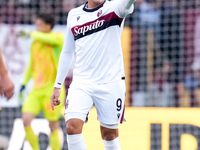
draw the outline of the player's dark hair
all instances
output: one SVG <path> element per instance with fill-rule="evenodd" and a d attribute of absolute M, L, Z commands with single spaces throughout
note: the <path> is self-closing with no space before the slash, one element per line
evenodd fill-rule
<path fill-rule="evenodd" d="M 37 15 L 37 19 L 38 18 L 42 20 L 47 24 L 51 25 L 51 30 L 53 28 L 55 24 L 55 20 L 53 15 L 49 13 L 40 13 Z"/>

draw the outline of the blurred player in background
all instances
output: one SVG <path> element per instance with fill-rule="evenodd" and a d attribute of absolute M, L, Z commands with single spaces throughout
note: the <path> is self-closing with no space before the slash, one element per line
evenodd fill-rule
<path fill-rule="evenodd" d="M 62 47 L 64 40 L 63 34 L 59 33 L 52 32 L 52 28 L 54 27 L 54 17 L 50 14 L 44 13 L 40 13 L 37 17 L 35 23 L 37 31 L 33 32 L 29 34 L 25 32 L 19 32 L 18 36 L 26 37 L 30 36 L 33 40 L 31 47 L 31 52 L 30 63 L 26 71 L 24 79 L 21 87 L 20 92 L 22 94 L 30 78 L 34 79 L 34 86 L 32 90 L 29 94 L 24 103 L 22 107 L 22 117 L 25 128 L 26 135 L 26 139 L 30 144 L 34 150 L 40 150 L 38 137 L 35 135 L 33 130 L 31 127 L 31 122 L 42 110 L 44 113 L 44 117 L 49 121 L 49 125 L 51 130 L 50 141 L 50 145 L 53 150 L 59 150 L 61 149 L 58 132 L 60 127 L 59 120 L 61 118 L 61 114 L 60 110 L 63 105 L 65 96 L 65 92 L 63 87 L 60 97 L 62 106 L 57 107 L 54 112 L 51 110 L 51 106 L 49 101 L 53 88 L 56 76 L 59 57 Z"/>
<path fill-rule="evenodd" d="M 8 100 L 12 97 L 14 90 L 14 84 L 10 77 L 9 78 L 8 71 L 3 60 L 3 57 L 1 49 L 0 50 L 0 94 L 1 96 L 5 96 L 7 99 Z"/>
<path fill-rule="evenodd" d="M 178 92 L 180 99 L 180 106 L 183 107 L 196 107 L 200 106 L 200 62 L 198 61 L 194 62 L 193 62 L 191 66 L 191 72 L 187 74 L 186 75 L 181 83 L 178 84 Z"/>
<path fill-rule="evenodd" d="M 119 136 L 118 131 L 118 124 L 123 121 L 125 104 L 125 83 L 124 68 L 121 44 L 121 35 L 122 33 L 124 20 L 127 15 L 133 12 L 133 4 L 135 0 L 116 0 L 112 1 L 100 0 L 87 0 L 89 1 L 77 8 L 71 10 L 68 15 L 66 34 L 66 37 L 59 62 L 58 72 L 51 99 L 52 109 L 56 106 L 60 104 L 59 98 L 62 85 L 70 67 L 70 64 L 74 51 L 76 56 L 75 66 L 73 72 L 73 80 L 70 86 L 68 95 L 66 101 L 66 106 L 65 115 L 68 146 L 68 150 L 87 150 L 82 134 L 83 123 L 87 120 L 87 115 L 94 105 L 97 110 L 98 119 L 100 122 L 100 128 L 105 150 L 120 150 Z"/>

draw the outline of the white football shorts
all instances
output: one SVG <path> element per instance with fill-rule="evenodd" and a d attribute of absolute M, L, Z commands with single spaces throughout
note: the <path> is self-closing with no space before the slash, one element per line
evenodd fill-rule
<path fill-rule="evenodd" d="M 113 125 L 117 125 L 122 122 L 124 118 L 125 100 L 125 80 L 121 80 L 117 81 L 103 84 L 84 84 L 76 83 L 74 80 L 70 86 L 66 100 L 65 117 L 65 121 L 68 121 L 69 119 L 76 118 L 83 120 L 85 122 L 87 121 L 87 117 L 91 109 L 95 106 L 97 111 L 98 120 L 100 121 L 100 124 Z"/>

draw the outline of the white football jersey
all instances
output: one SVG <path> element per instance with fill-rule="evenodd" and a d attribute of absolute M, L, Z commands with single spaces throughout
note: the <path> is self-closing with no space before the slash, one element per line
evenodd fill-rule
<path fill-rule="evenodd" d="M 122 51 L 121 44 L 121 36 L 123 28 L 123 23 L 126 15 L 132 13 L 133 9 L 133 0 L 115 0 L 113 1 L 106 1 L 98 7 L 94 9 L 87 9 L 87 3 L 71 10 L 69 13 L 67 21 L 67 26 L 65 40 L 62 51 L 60 60 L 59 65 L 58 73 L 55 85 L 55 87 L 59 87 L 63 80 L 62 70 L 67 70 L 63 68 L 67 65 L 64 59 L 68 59 L 64 55 L 70 54 L 75 52 L 76 56 L 75 66 L 73 72 L 73 80 L 83 83 L 106 83 L 115 81 L 119 80 L 124 77 L 124 68 Z"/>

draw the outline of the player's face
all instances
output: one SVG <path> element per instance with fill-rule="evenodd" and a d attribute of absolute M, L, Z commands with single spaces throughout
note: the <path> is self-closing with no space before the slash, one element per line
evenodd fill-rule
<path fill-rule="evenodd" d="M 90 0 L 96 3 L 100 3 L 104 2 L 104 0 Z"/>
<path fill-rule="evenodd" d="M 50 25 L 45 23 L 42 19 L 37 18 L 35 22 L 36 30 L 42 32 L 50 32 L 51 30 L 51 29 Z"/>
<path fill-rule="evenodd" d="M 88 0 L 88 8 L 93 8 L 97 7 L 103 3 L 105 1 L 103 0 Z"/>

